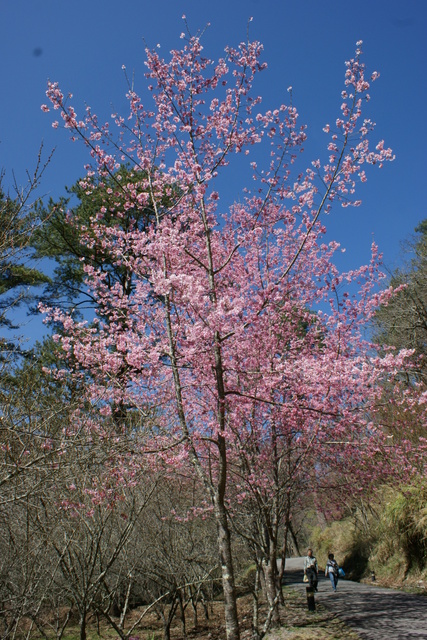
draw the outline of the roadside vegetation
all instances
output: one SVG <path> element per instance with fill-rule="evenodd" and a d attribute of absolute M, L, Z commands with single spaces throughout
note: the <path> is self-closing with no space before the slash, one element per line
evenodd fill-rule
<path fill-rule="evenodd" d="M 347 576 L 355 580 L 372 581 L 374 572 L 376 582 L 384 586 L 399 588 L 420 593 L 427 593 L 427 484 L 424 478 L 415 483 L 402 487 L 383 487 L 379 489 L 374 499 L 368 504 L 361 503 L 353 508 L 351 513 L 344 518 L 331 523 L 323 528 L 316 527 L 310 539 L 319 559 L 325 558 L 332 549 L 345 571 Z"/>

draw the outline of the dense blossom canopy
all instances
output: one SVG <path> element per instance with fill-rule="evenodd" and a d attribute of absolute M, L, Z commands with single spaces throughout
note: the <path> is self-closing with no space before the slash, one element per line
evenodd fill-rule
<path fill-rule="evenodd" d="M 361 115 L 370 88 L 358 43 L 355 57 L 347 63 L 340 118 L 324 129 L 328 137 L 326 161 L 314 160 L 302 173 L 299 169 L 306 132 L 292 103 L 261 112 L 261 98 L 253 92 L 254 77 L 267 66 L 261 62 L 262 45 L 250 41 L 228 49 L 217 63 L 204 57 L 200 37 L 188 37 L 182 50 L 173 50 L 169 62 L 147 49 L 147 76 L 155 107 L 147 108 L 131 87 L 128 93 L 130 116 L 111 116 L 119 134 L 112 133 L 110 124 L 100 125 L 89 107 L 82 121 L 68 104 L 56 83 L 49 83 L 47 95 L 74 139 L 83 138 L 92 158 L 83 187 L 89 190 L 116 174 L 121 206 L 107 205 L 118 219 L 142 207 L 152 207 L 152 222 L 146 227 L 104 224 L 105 206 L 94 214 L 89 228 L 79 230 L 89 246 L 99 246 L 134 278 L 131 292 L 118 281 L 112 286 L 107 273 L 86 264 L 87 285 L 98 305 L 92 322 L 79 322 L 57 308 L 49 311 L 50 317 L 64 326 L 60 341 L 78 375 L 87 377 L 87 399 L 99 409 L 100 419 L 90 427 L 108 436 L 108 424 L 115 425 L 111 447 L 130 435 L 117 420 L 117 411 L 136 410 L 143 425 L 149 411 L 154 418 L 139 445 L 156 460 L 160 458 L 176 470 L 190 462 L 205 485 L 220 525 L 226 527 L 225 504 L 229 513 L 256 494 L 266 496 L 288 495 L 299 478 L 301 492 L 310 476 L 326 486 L 331 482 L 330 471 L 340 461 L 343 492 L 369 486 L 373 474 L 389 474 L 391 452 L 383 446 L 388 441 L 374 419 L 384 377 L 394 376 L 405 364 L 406 352 L 376 355 L 363 332 L 379 303 L 385 303 L 393 292 L 378 293 L 379 257 L 374 245 L 370 265 L 342 274 L 332 262 L 338 243 L 325 241 L 323 217 L 335 203 L 358 206 L 355 193 L 357 180 L 365 182 L 367 165 L 381 165 L 394 158 L 382 141 L 369 146 L 374 124 Z M 232 173 L 232 154 L 247 156 L 248 186 L 229 208 L 222 204 L 220 187 L 223 174 Z M 132 178 L 128 183 L 116 172 L 123 163 L 129 163 Z M 229 638 L 237 636 L 229 619 Z M 402 473 L 409 468 L 402 452 Z M 129 470 L 136 463 L 130 455 Z"/>

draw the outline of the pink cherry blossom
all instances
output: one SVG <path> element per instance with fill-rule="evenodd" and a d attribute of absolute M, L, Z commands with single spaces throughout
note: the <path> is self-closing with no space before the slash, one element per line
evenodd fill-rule
<path fill-rule="evenodd" d="M 325 488 L 332 487 L 337 498 L 370 487 L 374 479 L 396 473 L 397 459 L 402 476 L 406 471 L 404 448 L 388 451 L 384 431 L 374 422 L 383 380 L 397 380 L 409 354 L 390 351 L 380 356 L 364 335 L 376 308 L 394 292 L 379 293 L 383 277 L 377 248 L 373 246 L 371 263 L 344 274 L 333 263 L 339 244 L 325 240 L 325 214 L 343 215 L 335 205 L 358 206 L 357 181 L 366 181 L 368 170 L 395 158 L 383 141 L 370 148 L 374 124 L 361 118 L 369 87 L 359 49 L 346 66 L 344 103 L 334 129 L 324 126 L 329 139 L 324 157 L 300 166 L 307 133 L 293 104 L 264 111 L 253 87 L 255 77 L 266 69 L 259 41 L 226 48 L 226 57 L 216 62 L 204 57 L 200 37 L 188 37 L 182 49 L 172 51 L 168 60 L 147 49 L 146 75 L 156 108 L 149 112 L 133 89 L 128 91 L 128 119 L 112 114 L 113 134 L 89 109 L 81 122 L 56 83 L 49 83 L 47 96 L 74 136 L 84 140 L 89 152 L 88 179 L 81 184 L 90 191 L 94 177 L 112 176 L 124 160 L 141 176 L 137 195 L 133 185 L 123 185 L 114 207 L 117 217 L 149 202 L 153 216 L 145 229 L 103 225 L 104 206 L 94 218 L 90 230 L 80 225 L 79 234 L 89 247 L 98 247 L 133 277 L 131 293 L 119 283 L 111 286 L 105 273 L 85 265 L 86 284 L 98 306 L 93 323 L 77 322 L 59 310 L 46 310 L 49 318 L 65 327 L 64 354 L 77 377 L 87 379 L 85 402 L 98 409 L 98 420 L 91 420 L 90 430 L 106 439 L 110 427 L 112 457 L 117 446 L 116 481 L 133 471 L 136 457 L 122 455 L 119 435 L 126 436 L 126 424 L 116 427 L 114 406 L 132 407 L 139 415 L 154 414 L 157 427 L 132 443 L 141 458 L 196 475 L 204 487 L 218 525 L 229 640 L 238 639 L 238 631 L 228 517 L 247 504 L 249 514 L 259 504 L 276 504 L 275 528 L 292 515 L 288 505 L 317 481 Z M 246 188 L 227 209 L 221 198 L 221 183 L 234 180 L 231 159 L 240 153 L 248 172 Z M 338 480 L 330 474 L 338 459 L 343 470 Z M 414 393 L 408 403 L 426 403 Z M 102 499 L 98 488 L 92 498 Z M 194 514 L 206 512 L 203 504 Z"/>

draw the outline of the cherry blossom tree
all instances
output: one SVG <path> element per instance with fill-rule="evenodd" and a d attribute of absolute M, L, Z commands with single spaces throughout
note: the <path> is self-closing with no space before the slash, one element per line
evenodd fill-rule
<path fill-rule="evenodd" d="M 95 318 L 80 323 L 60 309 L 47 310 L 49 318 L 63 325 L 61 345 L 74 364 L 75 375 L 87 381 L 85 400 L 99 408 L 100 422 L 93 421 L 90 428 L 108 438 L 106 417 L 115 425 L 110 442 L 112 453 L 125 439 L 132 442 L 130 462 L 145 454 L 167 465 L 174 472 L 195 473 L 206 490 L 207 500 L 198 511 L 211 510 L 216 518 L 228 640 L 240 638 L 229 517 L 250 491 L 276 500 L 286 456 L 293 457 L 286 488 L 302 464 L 311 477 L 332 466 L 337 446 L 343 459 L 357 459 L 383 442 L 365 409 L 376 397 L 376 382 L 403 366 L 405 354 L 374 357 L 362 327 L 391 292 L 376 293 L 381 276 L 376 246 L 369 265 L 342 274 L 332 262 L 339 245 L 325 240 L 324 217 L 334 205 L 357 206 L 356 183 L 366 181 L 366 168 L 394 159 L 382 140 L 372 149 L 369 141 L 375 125 L 361 115 L 372 79 L 366 75 L 359 42 L 354 58 L 347 62 L 340 115 L 333 126 L 326 125 L 327 157 L 300 168 L 306 129 L 291 101 L 261 112 L 261 98 L 254 89 L 255 77 L 265 69 L 260 42 L 243 42 L 236 48 L 228 47 L 217 63 L 204 56 L 200 35 L 181 34 L 186 43 L 165 61 L 156 50 L 146 50 L 147 79 L 155 106 L 147 107 L 130 84 L 128 92 L 130 111 L 127 118 L 113 114 L 112 123 L 100 124 L 89 107 L 81 120 L 56 83 L 49 82 L 47 96 L 74 140 L 83 139 L 92 158 L 80 186 L 90 192 L 95 175 L 98 186 L 115 176 L 124 162 L 134 167 L 140 180 L 122 183 L 120 206 L 113 211 L 118 221 L 141 208 L 152 207 L 152 219 L 146 228 L 110 224 L 103 224 L 104 206 L 90 219 L 90 230 L 81 229 L 84 241 L 102 243 L 114 265 L 134 274 L 132 292 L 111 285 L 103 272 L 85 263 L 86 284 L 97 303 Z M 148 409 L 154 417 L 150 428 L 142 433 L 116 424 L 114 409 L 126 405 L 143 420 Z M 244 189 L 230 206 L 225 195 L 237 168 L 248 173 Z M 269 562 L 277 549 L 269 548 Z"/>

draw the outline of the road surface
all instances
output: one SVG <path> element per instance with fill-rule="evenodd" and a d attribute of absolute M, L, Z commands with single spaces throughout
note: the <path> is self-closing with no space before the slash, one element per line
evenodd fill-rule
<path fill-rule="evenodd" d="M 362 584 L 343 579 L 339 581 L 337 593 L 333 593 L 329 579 L 324 577 L 323 573 L 319 571 L 319 586 L 315 601 L 324 605 L 328 610 L 333 611 L 344 621 L 359 634 L 362 639 L 371 640 L 427 640 L 427 597 L 412 595 L 399 591 L 379 587 L 374 584 Z M 285 570 L 285 584 L 290 584 L 304 591 L 306 585 L 302 582 L 303 572 L 303 558 L 293 558 L 286 561 Z"/>

